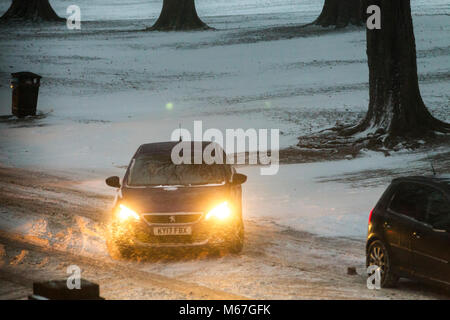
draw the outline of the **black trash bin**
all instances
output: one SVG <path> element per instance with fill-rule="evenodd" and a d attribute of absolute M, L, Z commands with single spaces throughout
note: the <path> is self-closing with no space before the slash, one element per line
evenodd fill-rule
<path fill-rule="evenodd" d="M 41 76 L 30 72 L 19 72 L 17 73 L 12 73 L 11 86 L 13 90 L 12 95 L 12 114 L 20 118 L 31 115 L 32 116 L 36 115 L 38 96 Z"/>
<path fill-rule="evenodd" d="M 29 296 L 29 300 L 104 300 L 104 298 L 100 297 L 100 288 L 98 284 L 89 281 L 84 279 L 80 279 L 81 289 L 72 289 L 72 290 L 67 287 L 67 280 L 57 280 L 38 282 L 33 282 L 33 294 Z"/>

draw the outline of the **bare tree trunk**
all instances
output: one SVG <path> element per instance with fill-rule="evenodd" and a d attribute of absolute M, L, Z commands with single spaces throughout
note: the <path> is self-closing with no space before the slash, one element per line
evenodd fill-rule
<path fill-rule="evenodd" d="M 381 30 L 367 30 L 367 50 L 369 70 L 370 98 L 368 112 L 361 124 L 347 133 L 352 133 L 370 128 L 374 128 L 387 133 L 390 139 L 398 137 L 423 137 L 435 131 L 450 133 L 450 125 L 434 118 L 425 106 L 420 93 L 418 81 L 415 40 L 411 13 L 410 0 L 368 0 L 369 4 L 375 4 L 381 8 Z"/>
<path fill-rule="evenodd" d="M 164 0 L 162 10 L 159 18 L 157 21 L 149 30 L 169 31 L 187 30 L 210 29 L 205 23 L 201 21 L 197 14 L 194 0 Z"/>
<path fill-rule="evenodd" d="M 450 138 L 450 125 L 433 117 L 426 107 L 420 94 L 417 71 L 417 63 L 415 41 L 411 11 L 410 0 L 364 0 L 364 7 L 371 5 L 378 5 L 381 10 L 381 29 L 367 30 L 367 51 L 369 71 L 369 90 L 370 98 L 367 115 L 359 124 L 351 126 L 338 126 L 307 136 L 299 137 L 298 149 L 288 150 L 288 156 L 315 157 L 319 159 L 330 158 L 336 159 L 349 155 L 356 157 L 363 148 L 381 151 L 389 155 L 388 149 L 396 149 L 402 146 L 416 148 L 422 145 L 418 140 L 425 140 L 429 145 L 448 145 Z"/>
<path fill-rule="evenodd" d="M 37 21 L 41 20 L 46 21 L 63 21 L 64 19 L 59 17 L 55 12 L 51 6 L 48 0 L 13 0 L 12 4 L 8 10 L 0 19 L 0 20 L 4 21 L 9 20 L 24 20 Z"/>
<path fill-rule="evenodd" d="M 363 24 L 364 20 L 365 14 L 363 6 L 363 0 L 325 0 L 324 6 L 320 15 L 313 24 L 319 25 L 325 27 L 332 26 L 336 26 L 337 28 L 341 28 L 345 27 L 349 24 L 357 25 L 359 26 Z"/>

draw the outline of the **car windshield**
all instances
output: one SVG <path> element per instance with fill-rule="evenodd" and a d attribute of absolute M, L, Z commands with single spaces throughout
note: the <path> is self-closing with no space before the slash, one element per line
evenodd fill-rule
<path fill-rule="evenodd" d="M 133 162 L 128 176 L 127 183 L 130 186 L 141 186 L 182 185 L 195 185 L 222 184 L 231 176 L 231 170 L 229 166 L 216 164 L 209 165 L 205 164 L 186 164 L 176 165 L 171 162 L 170 158 L 159 155 L 147 155 L 136 158 Z"/>

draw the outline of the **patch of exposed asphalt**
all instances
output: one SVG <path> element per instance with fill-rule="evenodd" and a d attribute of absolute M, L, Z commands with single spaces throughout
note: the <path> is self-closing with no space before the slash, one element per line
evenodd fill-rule
<path fill-rule="evenodd" d="M 37 172 L 33 172 L 21 169 L 15 169 L 0 167 L 0 175 L 2 183 L 0 183 L 0 198 L 1 208 L 14 208 L 16 211 L 29 214 L 33 213 L 38 216 L 53 217 L 57 217 L 61 218 L 58 222 L 64 225 L 73 223 L 74 211 L 80 216 L 86 217 L 94 221 L 103 222 L 109 203 L 111 203 L 111 197 L 89 193 L 76 189 L 73 183 L 66 179 L 59 177 Z"/>
<path fill-rule="evenodd" d="M 418 75 L 419 81 L 419 83 L 430 83 L 441 82 L 450 81 L 450 71 L 448 70 L 449 71 L 439 72 L 432 72 L 424 74 L 420 74 Z"/>
<path fill-rule="evenodd" d="M 356 27 L 351 27 L 343 29 L 325 28 L 309 24 L 307 25 L 298 25 L 278 26 L 266 28 L 262 28 L 240 29 L 231 31 L 225 34 L 221 33 L 217 39 L 210 41 L 204 41 L 196 43 L 178 43 L 165 45 L 166 47 L 170 47 L 178 49 L 194 49 L 230 45 L 247 44 L 272 41 L 293 39 L 298 38 L 312 37 L 330 34 L 359 31 L 360 29 Z"/>
<path fill-rule="evenodd" d="M 46 39 L 54 39 L 58 40 L 69 39 L 90 38 L 94 39 L 103 38 L 110 38 L 116 36 L 121 38 L 126 37 L 127 39 L 140 37 L 139 33 L 143 31 L 155 21 L 152 19 L 138 19 L 135 20 L 87 21 L 83 22 L 83 28 L 74 32 L 67 32 L 67 28 L 65 23 L 45 22 L 38 23 L 34 22 L 17 21 L 5 22 L 0 22 L 0 28 L 5 31 L 0 36 L 0 40 L 6 39 L 9 40 L 33 40 L 39 38 Z"/>
<path fill-rule="evenodd" d="M 312 88 L 298 87 L 297 88 L 293 87 L 284 88 L 258 94 L 237 96 L 230 97 L 224 96 L 212 96 L 190 99 L 193 101 L 206 101 L 210 104 L 215 105 L 229 105 L 259 101 L 268 101 L 272 99 L 293 97 L 300 96 L 308 96 L 333 92 L 333 93 L 337 93 L 353 91 L 364 90 L 368 88 L 368 83 L 355 83 L 353 84 L 345 84 L 329 86 L 316 87 Z"/>
<path fill-rule="evenodd" d="M 330 177 L 318 177 L 317 181 L 321 183 L 335 182 L 347 184 L 353 188 L 370 187 L 374 187 L 388 184 L 392 179 L 405 176 L 418 176 L 425 175 L 429 176 L 434 175 L 430 164 L 432 163 L 437 174 L 450 172 L 450 151 L 445 151 L 434 155 L 426 156 L 417 160 L 408 163 L 401 167 L 393 169 L 372 169 L 338 175 Z"/>
<path fill-rule="evenodd" d="M 368 82 L 359 82 L 361 83 L 339 84 L 327 86 L 313 87 L 288 87 L 279 89 L 275 89 L 271 91 L 258 94 L 237 96 L 230 97 L 226 96 L 210 96 L 198 98 L 191 98 L 190 101 L 206 101 L 212 105 L 229 105 L 259 101 L 269 101 L 275 99 L 302 96 L 308 96 L 331 93 L 335 94 L 355 91 L 368 90 L 369 86 Z M 419 81 L 423 83 L 430 83 L 446 81 L 450 81 L 450 72 L 436 72 L 419 75 Z M 323 61 L 319 63 L 327 64 L 329 62 Z"/>
<path fill-rule="evenodd" d="M 15 55 L 9 54 L 4 54 L 1 58 L 12 57 L 21 59 L 25 61 L 37 61 L 42 64 L 65 65 L 70 65 L 75 64 L 79 62 L 84 62 L 97 61 L 106 60 L 105 58 L 75 55 L 71 56 L 51 56 L 47 55 L 39 56 L 39 58 L 36 58 L 36 55 L 14 54 Z"/>
<path fill-rule="evenodd" d="M 292 63 L 284 64 L 277 64 L 273 65 L 273 69 L 278 69 L 276 70 L 283 69 L 288 70 L 299 69 L 299 70 L 307 68 L 315 67 L 320 68 L 332 66 L 338 66 L 356 64 L 360 64 L 367 63 L 367 59 L 351 59 L 347 60 L 315 60 L 306 62 L 302 61 Z"/>
<path fill-rule="evenodd" d="M 435 48 L 417 50 L 417 58 L 428 58 L 432 57 L 449 56 L 450 54 L 450 46 L 446 46 L 448 47 L 433 47 Z"/>
<path fill-rule="evenodd" d="M 150 71 L 141 71 L 125 72 L 121 69 L 104 71 L 106 69 L 100 69 L 90 68 L 88 72 L 75 75 L 70 74 L 67 76 L 47 75 L 45 78 L 45 86 L 47 90 L 47 95 L 57 94 L 51 88 L 63 88 L 69 92 L 77 92 L 77 95 L 86 95 L 95 94 L 99 92 L 108 93 L 133 90 L 157 90 L 166 84 L 174 83 L 174 81 L 197 81 L 213 79 L 229 76 L 231 73 L 197 72 L 163 73 L 154 73 Z M 6 83 L 10 80 L 10 73 L 4 72 L 0 72 L 0 79 Z M 40 57 L 36 59 L 40 62 Z M 59 62 L 54 63 L 59 64 Z"/>

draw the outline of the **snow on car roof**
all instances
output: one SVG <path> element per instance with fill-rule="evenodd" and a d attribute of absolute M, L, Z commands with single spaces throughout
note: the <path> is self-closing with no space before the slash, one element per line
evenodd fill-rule
<path fill-rule="evenodd" d="M 160 153 L 165 153 L 169 154 L 172 150 L 174 146 L 180 143 L 185 144 L 191 144 L 191 150 L 194 150 L 195 143 L 201 142 L 202 146 L 202 151 L 210 144 L 215 142 L 205 141 L 186 141 L 176 142 L 172 141 L 170 142 L 163 142 L 144 144 L 139 147 L 135 155 L 135 157 L 139 155 L 151 154 Z M 220 146 L 219 144 L 219 148 L 222 149 Z"/>

